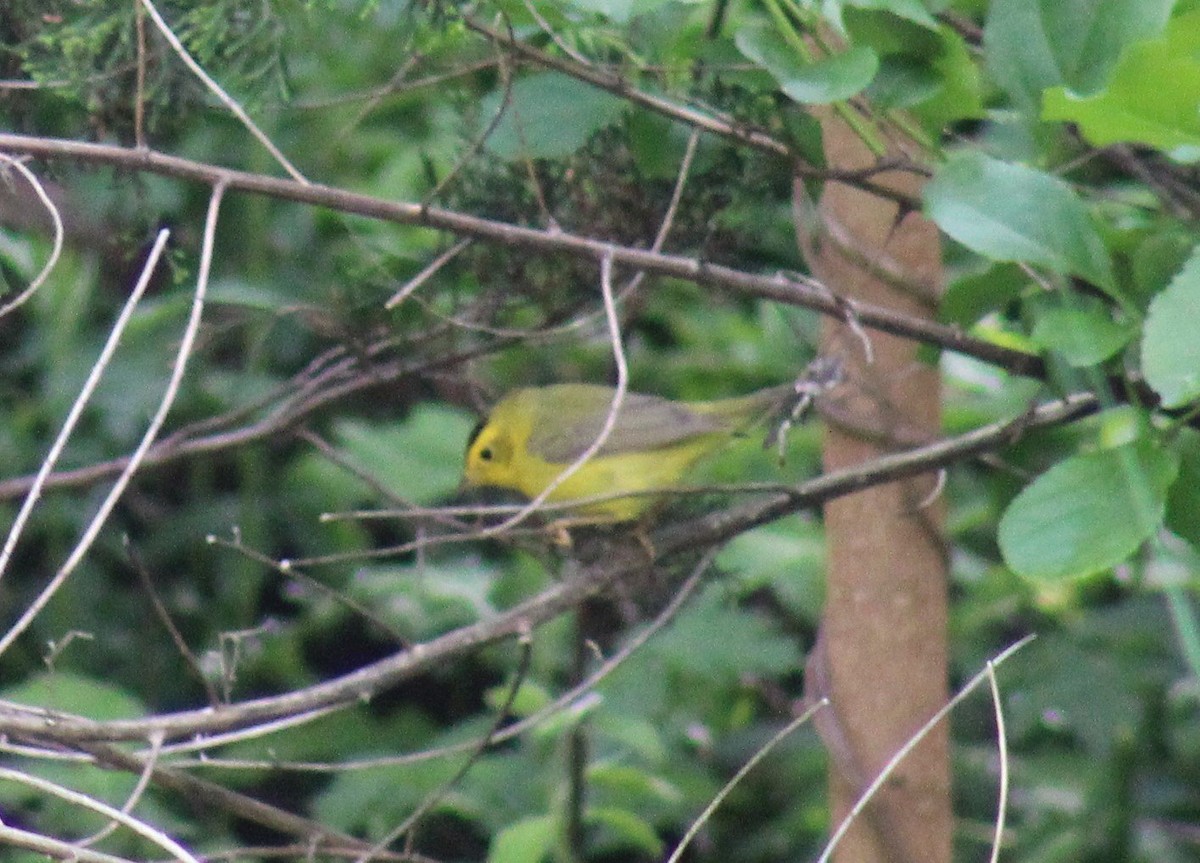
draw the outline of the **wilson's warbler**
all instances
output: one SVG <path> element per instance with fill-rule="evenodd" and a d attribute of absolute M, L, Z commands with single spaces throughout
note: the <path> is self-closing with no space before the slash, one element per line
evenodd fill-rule
<path fill-rule="evenodd" d="M 547 501 L 562 502 L 611 493 L 629 493 L 672 486 L 699 460 L 796 395 L 791 384 L 762 390 L 743 397 L 703 402 L 678 402 L 655 396 L 626 392 L 614 425 L 600 450 L 551 492 Z M 601 433 L 616 392 L 611 387 L 583 384 L 559 384 L 513 391 L 500 400 L 470 436 L 465 457 L 464 486 L 512 489 L 532 500 L 593 444 Z M 624 521 L 637 518 L 655 502 L 650 494 L 582 504 L 571 513 L 600 521 Z"/>

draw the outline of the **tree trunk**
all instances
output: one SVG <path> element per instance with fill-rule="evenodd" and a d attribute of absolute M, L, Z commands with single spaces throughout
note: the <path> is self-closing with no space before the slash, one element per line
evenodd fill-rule
<path fill-rule="evenodd" d="M 946 555 L 941 530 L 943 515 L 933 474 L 841 497 L 825 507 L 829 549 L 828 593 L 819 648 L 809 666 L 831 703 L 817 725 L 829 749 L 832 824 L 838 825 L 885 764 L 947 698 Z M 815 273 L 838 296 L 892 307 L 914 315 L 933 316 L 941 275 L 938 230 L 917 212 L 902 212 L 897 204 L 843 184 L 828 182 L 820 203 L 820 245 L 810 261 Z M 918 360 L 914 342 L 854 327 L 852 323 L 827 323 L 823 333 L 823 353 L 842 357 L 847 379 L 826 417 L 825 470 L 843 469 L 937 434 L 940 424 L 939 370 Z M 947 729 L 943 724 L 911 752 L 841 843 L 835 860 L 858 863 L 949 863 L 952 833 Z M 849 171 L 872 164 L 875 159 L 843 122 L 830 114 L 821 121 L 829 168 Z M 920 179 L 910 173 L 892 172 L 874 178 L 910 195 L 920 194 Z"/>

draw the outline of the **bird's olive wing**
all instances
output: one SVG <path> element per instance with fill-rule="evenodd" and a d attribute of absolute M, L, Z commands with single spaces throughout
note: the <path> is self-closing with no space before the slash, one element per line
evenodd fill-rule
<path fill-rule="evenodd" d="M 627 393 L 621 405 L 617 420 L 598 455 L 657 450 L 708 433 L 725 430 L 725 426 L 719 417 L 699 413 L 684 403 L 673 402 L 656 396 Z M 550 463 L 568 463 L 579 457 L 601 434 L 611 404 L 612 390 L 607 390 L 594 399 L 594 403 L 581 410 L 579 404 L 572 404 L 573 411 L 565 408 L 556 415 L 543 417 L 536 425 L 528 442 L 528 450 L 534 455 Z"/>

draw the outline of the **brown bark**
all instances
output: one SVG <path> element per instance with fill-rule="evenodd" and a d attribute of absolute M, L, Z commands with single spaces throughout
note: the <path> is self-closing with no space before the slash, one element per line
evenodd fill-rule
<path fill-rule="evenodd" d="M 946 566 L 940 502 L 931 502 L 937 478 L 925 475 L 840 498 L 825 506 L 829 548 L 828 594 L 819 648 L 810 662 L 813 685 L 832 700 L 818 726 L 829 749 L 832 824 L 839 824 L 880 769 L 947 699 Z M 897 204 L 843 184 L 829 183 L 821 197 L 819 243 L 811 262 L 814 271 L 838 296 L 884 305 L 916 315 L 929 316 L 941 277 L 937 229 L 918 213 L 898 211 Z M 941 422 L 938 370 L 917 360 L 917 343 L 891 335 L 859 332 L 843 323 L 825 325 L 823 352 L 841 356 L 847 369 L 837 408 L 851 423 L 826 427 L 824 461 L 826 470 L 846 468 L 936 433 Z M 835 860 L 859 863 L 949 863 L 953 822 L 949 790 L 948 736 L 944 724 L 910 754 L 841 843 Z M 822 121 L 829 167 L 842 170 L 868 166 L 874 158 L 843 122 L 828 114 Z M 907 194 L 919 194 L 921 181 L 913 174 L 890 174 L 878 178 Z"/>

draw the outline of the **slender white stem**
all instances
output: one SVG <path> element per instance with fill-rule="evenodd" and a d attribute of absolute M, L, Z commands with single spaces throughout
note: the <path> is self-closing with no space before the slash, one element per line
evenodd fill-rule
<path fill-rule="evenodd" d="M 1036 637 L 1032 634 L 1021 639 L 1003 651 L 993 660 L 989 661 L 985 670 L 978 673 L 916 732 L 905 743 L 892 757 L 865 790 L 830 838 L 817 863 L 826 863 L 855 820 L 901 762 L 956 705 L 963 700 L 990 675 L 994 674 L 993 669 Z"/>
<path fill-rule="evenodd" d="M 0 318 L 26 302 L 44 282 L 57 263 L 63 248 L 65 231 L 59 211 L 36 176 L 20 161 L 4 154 L 0 154 L 0 160 L 10 165 L 24 176 L 49 214 L 53 224 L 54 234 L 52 251 L 42 269 L 26 288 L 10 301 L 0 306 Z"/>
<path fill-rule="evenodd" d="M 473 535 L 477 538 L 492 536 L 507 530 L 523 521 L 540 507 L 557 488 L 598 453 L 609 437 L 614 427 L 627 391 L 628 381 L 628 368 L 621 337 L 612 284 L 612 273 L 613 259 L 610 254 L 601 259 L 601 286 L 605 313 L 617 374 L 617 381 L 611 402 L 603 425 L 593 442 L 569 465 L 561 472 L 538 494 L 515 514 L 499 524 Z"/>
<path fill-rule="evenodd" d="M 0 654 L 4 653 L 11 644 L 31 623 L 83 559 L 156 438 L 178 393 L 201 321 L 209 278 L 217 219 L 226 184 L 218 183 L 213 190 L 206 219 L 197 282 L 191 312 L 164 395 L 139 444 L 78 542 L 59 571 L 17 621 L 0 640 Z"/>
<path fill-rule="evenodd" d="M 110 331 L 109 336 L 69 412 L 60 431 L 43 461 L 9 531 L 4 545 L 0 552 L 0 577 L 2 577 L 17 543 L 49 477 L 76 425 L 118 346 L 121 336 L 145 290 L 169 235 L 169 230 L 163 229 L 159 233 L 135 286 Z"/>
<path fill-rule="evenodd" d="M 772 749 L 812 717 L 820 709 L 826 706 L 829 702 L 827 698 L 822 698 L 782 728 L 748 760 L 720 790 L 690 826 L 678 845 L 665 863 L 677 863 L 691 841 L 727 796 L 753 767 L 757 765 Z"/>
<path fill-rule="evenodd" d="M 74 844 L 33 832 L 10 827 L 0 824 L 0 846 L 10 846 L 30 850 L 44 855 L 48 858 L 55 858 L 76 863 L 135 863 L 130 859 L 75 846 Z"/>
<path fill-rule="evenodd" d="M 199 863 L 196 857 L 160 830 L 126 814 L 118 809 L 86 795 L 37 777 L 4 767 L 0 767 L 0 778 L 21 784 L 106 816 L 131 830 L 161 848 L 181 863 Z"/>
<path fill-rule="evenodd" d="M 1003 707 L 995 673 L 995 663 L 989 659 L 986 668 L 994 705 L 997 731 L 997 741 L 999 760 L 999 791 L 994 839 L 989 863 L 998 863 L 1006 817 L 1009 783 L 1009 768 L 1005 722 L 1003 714 Z"/>
<path fill-rule="evenodd" d="M 157 731 L 152 734 L 151 745 L 152 749 L 151 754 L 145 760 L 137 782 L 120 811 L 128 816 L 137 805 L 148 786 L 156 765 L 164 738 L 162 731 Z M 110 835 L 121 826 L 117 820 L 110 820 L 106 826 L 91 836 L 76 842 L 76 846 L 82 848 L 94 845 Z"/>
<path fill-rule="evenodd" d="M 141 0 L 142 4 L 150 15 L 156 26 L 183 62 L 205 85 L 245 126 L 255 139 L 259 141 L 297 183 L 311 185 L 307 179 L 299 172 L 269 138 L 254 122 L 240 105 L 212 78 L 187 51 L 180 40 L 170 28 L 150 0 Z"/>

